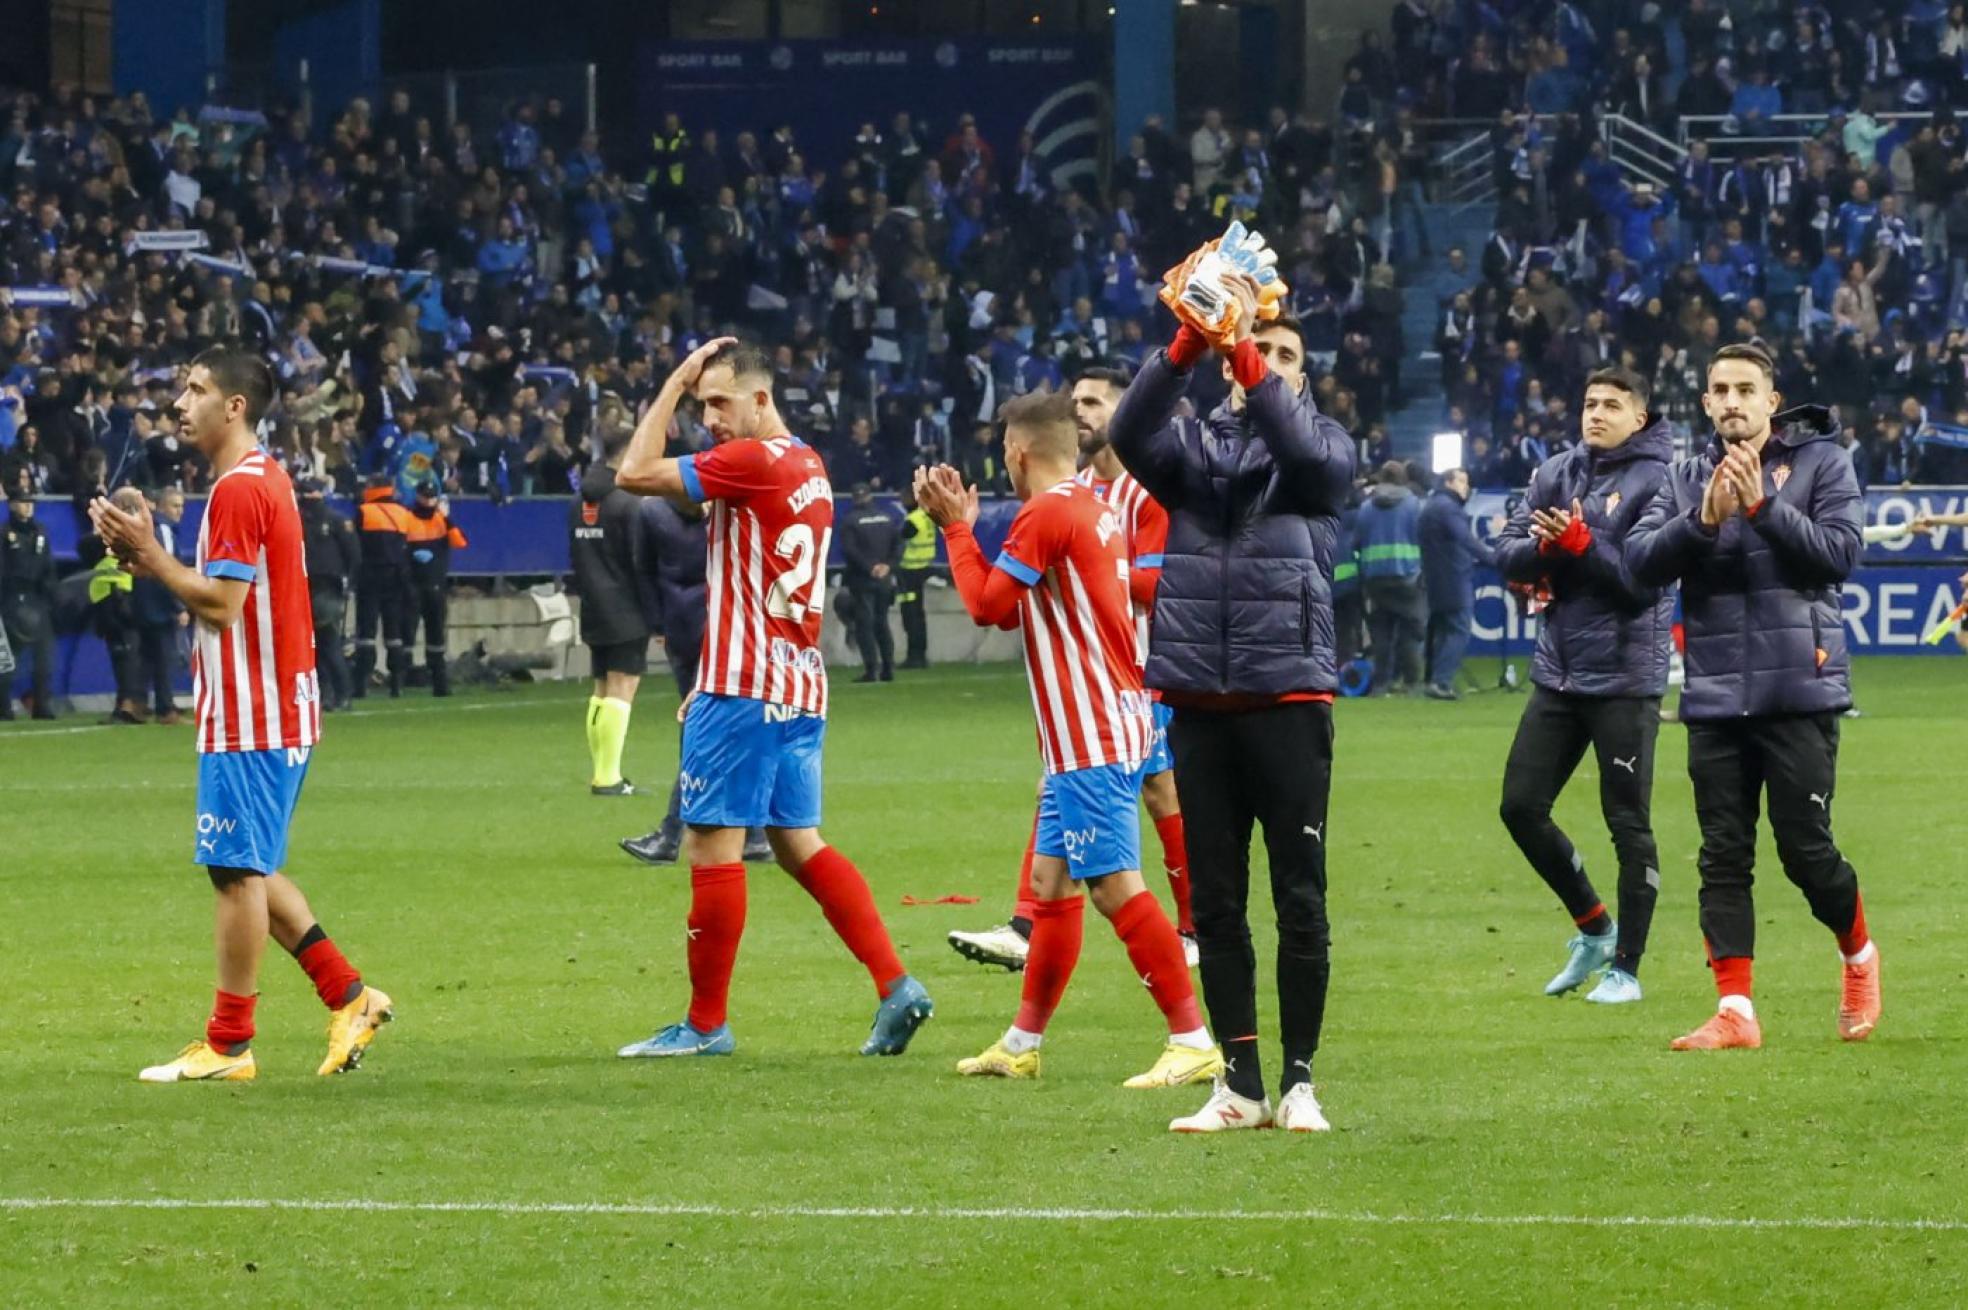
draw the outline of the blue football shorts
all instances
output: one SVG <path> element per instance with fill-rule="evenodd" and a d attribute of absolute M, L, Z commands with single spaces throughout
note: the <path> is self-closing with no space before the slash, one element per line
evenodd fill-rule
<path fill-rule="evenodd" d="M 745 697 L 698 693 L 686 713 L 678 784 L 682 822 L 699 827 L 770 827 L 794 829 L 819 827 L 822 813 L 822 751 L 827 720 L 822 716 Z"/>
<path fill-rule="evenodd" d="M 1046 775 L 1040 796 L 1035 854 L 1066 860 L 1069 875 L 1076 881 L 1140 868 L 1140 835 L 1137 811 L 1141 771 L 1118 765 L 1107 765 Z"/>
<path fill-rule="evenodd" d="M 308 767 L 311 747 L 251 751 L 206 753 L 199 755 L 194 863 L 206 867 L 246 869 L 266 876 L 280 872 L 285 862 L 289 830 Z"/>
<path fill-rule="evenodd" d="M 1169 725 L 1173 717 L 1173 709 L 1159 701 L 1151 702 L 1153 733 L 1149 751 L 1140 774 L 1144 779 L 1173 769 L 1173 758 L 1168 736 Z"/>

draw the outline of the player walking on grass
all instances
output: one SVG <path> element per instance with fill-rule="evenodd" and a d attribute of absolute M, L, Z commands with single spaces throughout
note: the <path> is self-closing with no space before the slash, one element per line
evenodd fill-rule
<path fill-rule="evenodd" d="M 746 884 L 742 858 L 747 826 L 763 825 L 778 863 L 818 902 L 829 923 L 869 972 L 882 999 L 862 1055 L 899 1055 L 932 1012 L 932 999 L 900 963 L 866 882 L 854 864 L 820 838 L 821 768 L 828 690 L 820 643 L 824 578 L 833 521 L 832 491 L 820 455 L 790 434 L 773 401 L 771 362 L 757 348 L 721 337 L 697 349 L 673 371 L 643 417 L 618 472 L 617 485 L 628 491 L 709 505 L 707 620 L 696 686 L 681 711 L 684 734 L 678 782 L 692 890 L 686 948 L 692 995 L 687 1017 L 618 1052 L 625 1057 L 724 1055 L 736 1048 L 726 1017 L 729 984 L 746 916 Z M 699 398 L 716 445 L 702 454 L 667 459 L 663 452 L 674 409 L 687 392 Z"/>
<path fill-rule="evenodd" d="M 1759 805 L 1766 804 L 1783 872 L 1801 889 L 1815 917 L 1835 934 L 1844 965 L 1837 1031 L 1848 1042 L 1868 1038 L 1881 1013 L 1879 951 L 1869 938 L 1856 874 L 1833 840 L 1829 810 L 1835 787 L 1840 713 L 1851 705 L 1841 589 L 1861 550 L 1862 497 L 1849 455 L 1838 445 L 1838 422 L 1831 410 L 1806 406 L 1779 413 L 1771 359 L 1758 345 L 1725 346 L 1713 356 L 1702 401 L 1716 433 L 1705 451 L 1677 462 L 1625 543 L 1625 566 L 1643 587 L 1682 582 L 1687 675 L 1680 715 L 1688 725 L 1689 765 L 1702 840 L 1699 856 L 1701 925 L 1720 1000 L 1715 1017 L 1672 1043 L 1677 1050 L 1759 1047 L 1762 1039 L 1751 998 L 1756 923 L 1751 895 Z"/>
<path fill-rule="evenodd" d="M 1531 677 L 1533 685 L 1505 766 L 1501 817 L 1517 844 L 1577 925 L 1566 965 L 1545 987 L 1546 996 L 1567 994 L 1603 968 L 1605 975 L 1586 999 L 1600 1004 L 1640 1001 L 1639 966 L 1646 944 L 1661 877 L 1649 812 L 1660 704 L 1667 682 L 1673 608 L 1671 591 L 1636 584 L 1622 563 L 1621 540 L 1659 489 L 1672 456 L 1672 430 L 1663 419 L 1648 424 L 1649 386 L 1632 371 L 1613 367 L 1589 376 L 1581 409 L 1583 443 L 1544 462 L 1497 541 L 1497 566 L 1509 583 L 1530 586 L 1550 598 L 1541 618 Z M 1573 843 L 1551 819 L 1552 806 L 1590 746 L 1596 753 L 1602 813 L 1612 836 L 1618 863 L 1618 921 L 1608 914 Z"/>
<path fill-rule="evenodd" d="M 1276 313 L 1282 284 L 1249 273 L 1230 280 L 1234 312 L 1204 324 L 1184 298 L 1205 250 L 1168 275 L 1162 294 L 1183 324 L 1169 347 L 1151 354 L 1115 409 L 1110 438 L 1125 467 L 1170 514 L 1146 679 L 1175 710 L 1169 731 L 1189 847 L 1203 994 L 1227 1069 L 1200 1110 L 1170 1123 L 1177 1132 L 1210 1132 L 1275 1127 L 1316 1133 L 1329 1127 L 1311 1081 L 1330 982 L 1330 931 L 1326 904 L 1334 693 L 1337 687 L 1331 581 L 1354 464 L 1354 443 L 1342 427 L 1320 413 L 1305 380 L 1303 341 L 1296 324 Z M 1250 842 L 1261 824 L 1277 923 L 1276 979 L 1283 1058 L 1277 1108 L 1266 1095 L 1258 1049 L 1256 962 L 1249 926 Z M 1230 390 L 1230 399 L 1203 418 L 1177 415 L 1195 368 L 1214 353 Z"/>
<path fill-rule="evenodd" d="M 1075 381 L 1071 394 L 1082 468 L 1076 478 L 1112 509 L 1122 529 L 1140 667 L 1146 667 L 1148 630 L 1167 532 L 1168 516 L 1121 466 L 1107 439 L 1108 421 L 1129 379 L 1117 370 L 1089 369 Z M 1152 700 L 1153 738 L 1143 775 L 1140 793 L 1160 840 L 1187 965 L 1194 968 L 1196 956 L 1183 825 L 1167 739 L 1170 711 L 1157 700 Z M 1016 971 L 1025 966 L 1036 898 L 1032 890 L 1033 844 L 1029 839 L 1020 869 L 1014 915 L 1008 923 L 982 932 L 951 932 L 948 939 L 953 949 L 970 959 Z"/>
<path fill-rule="evenodd" d="M 186 567 L 163 550 L 144 508 L 130 514 L 99 498 L 90 504 L 90 517 L 102 541 L 138 576 L 155 578 L 183 602 L 196 620 L 194 695 L 199 757 L 195 862 L 205 867 L 215 891 L 216 999 L 203 1039 L 188 1044 L 172 1061 L 140 1071 L 146 1082 L 253 1080 L 257 1073 L 251 1046 L 260 961 L 269 934 L 297 958 L 330 1012 L 328 1053 L 316 1071 L 323 1076 L 353 1069 L 393 1009 L 392 999 L 364 981 L 322 930 L 300 889 L 282 873 L 291 820 L 321 727 L 310 591 L 305 570 L 302 526 L 293 486 L 281 466 L 256 444 L 255 428 L 272 400 L 273 380 L 265 362 L 245 350 L 215 346 L 194 359 L 176 405 L 186 434 L 216 475 L 197 539 L 196 567 Z"/>
<path fill-rule="evenodd" d="M 1072 401 L 1062 393 L 1038 393 L 1004 405 L 1005 463 L 1015 491 L 1023 502 L 995 564 L 988 565 L 972 532 L 979 498 L 949 466 L 917 471 L 916 500 L 944 533 L 954 586 L 977 624 L 1021 630 L 1045 773 L 1035 836 L 1033 931 L 1018 1015 L 1003 1037 L 980 1055 L 957 1064 L 961 1075 L 1028 1079 L 1040 1076 L 1040 1042 L 1078 963 L 1083 925 L 1082 882 L 1125 946 L 1131 962 L 1168 1022 L 1169 1040 L 1153 1068 L 1123 1084 L 1135 1088 L 1181 1085 L 1217 1075 L 1223 1064 L 1205 1027 L 1176 929 L 1141 879 L 1137 796 L 1154 726 L 1138 665 L 1129 601 L 1126 539 L 1111 508 L 1075 477 L 1077 445 Z"/>

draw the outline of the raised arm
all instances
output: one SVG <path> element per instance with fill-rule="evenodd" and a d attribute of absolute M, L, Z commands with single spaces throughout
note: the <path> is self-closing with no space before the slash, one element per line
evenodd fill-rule
<path fill-rule="evenodd" d="M 255 566 L 233 558 L 212 558 L 203 574 L 174 558 L 157 538 L 147 506 L 132 514 L 118 508 L 107 499 L 98 497 L 88 505 L 91 522 L 106 547 L 136 576 L 153 578 L 178 598 L 195 617 L 216 628 L 225 629 L 237 622 L 255 578 Z M 241 554 L 247 548 L 240 544 L 228 553 Z M 249 544 L 257 550 L 257 536 Z"/>
<path fill-rule="evenodd" d="M 1180 429 L 1174 421 L 1174 413 L 1187 388 L 1195 364 L 1208 354 L 1208 345 L 1201 335 L 1185 325 L 1168 348 L 1154 352 L 1145 362 L 1117 404 L 1109 426 L 1109 438 L 1124 467 L 1165 509 L 1179 508 L 1187 475 L 1187 459 Z"/>
<path fill-rule="evenodd" d="M 1534 474 L 1530 488 L 1509 516 L 1495 546 L 1495 564 L 1507 582 L 1533 583 L 1550 573 L 1550 564 L 1541 551 L 1541 540 L 1532 532 L 1532 511 L 1540 490 L 1540 478 Z"/>
<path fill-rule="evenodd" d="M 1678 580 L 1693 564 L 1713 551 L 1719 527 L 1704 524 L 1702 500 L 1686 496 L 1679 477 L 1672 471 L 1621 544 L 1623 569 L 1641 586 L 1664 587 Z"/>
<path fill-rule="evenodd" d="M 617 472 L 617 486 L 635 494 L 660 496 L 679 503 L 695 503 L 679 460 L 665 455 L 669 430 L 679 403 L 694 388 L 706 363 L 719 350 L 736 340 L 727 336 L 703 343 L 672 371 L 640 420 Z"/>
<path fill-rule="evenodd" d="M 974 487 L 965 488 L 958 473 L 947 465 L 916 470 L 915 487 L 917 501 L 943 533 L 953 584 L 975 624 L 1012 631 L 1019 627 L 1018 603 L 1036 576 L 1013 560 L 1008 568 L 1009 555 L 1001 556 L 996 568 L 987 562 L 972 530 L 978 513 L 978 493 Z"/>

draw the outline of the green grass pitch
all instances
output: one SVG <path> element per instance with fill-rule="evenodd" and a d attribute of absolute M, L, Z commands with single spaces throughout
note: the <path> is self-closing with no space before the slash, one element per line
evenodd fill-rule
<path fill-rule="evenodd" d="M 837 687 L 828 750 L 827 835 L 867 872 L 906 960 L 934 993 L 938 1015 L 901 1060 L 860 1059 L 873 991 L 800 890 L 776 871 L 756 870 L 733 998 L 736 1057 L 667 1064 L 617 1062 L 613 1050 L 681 1014 L 685 873 L 636 866 L 613 843 L 654 824 L 659 800 L 588 797 L 580 685 L 398 703 L 331 720 L 302 799 L 289 867 L 351 959 L 398 1000 L 399 1016 L 354 1075 L 315 1079 L 325 1017 L 301 973 L 274 947 L 266 960 L 255 1085 L 146 1087 L 134 1075 L 199 1033 L 211 987 L 208 890 L 189 862 L 193 767 L 188 730 L 17 727 L 0 734 L 0 1305 L 1205 1305 L 1962 1303 L 1968 1267 L 1960 758 L 1968 701 L 1957 661 L 1862 661 L 1854 676 L 1867 717 L 1846 724 L 1836 819 L 1884 953 L 1885 1018 L 1868 1045 L 1835 1039 L 1836 955 L 1763 844 L 1758 1002 L 1767 1044 L 1760 1053 L 1670 1054 L 1666 1043 L 1712 1008 L 1695 921 L 1695 837 L 1681 728 L 1663 727 L 1655 807 L 1665 878 L 1641 1004 L 1612 1011 L 1540 995 L 1571 927 L 1496 820 L 1499 773 L 1521 699 L 1341 704 L 1330 835 L 1335 982 L 1317 1076 L 1334 1134 L 1174 1138 L 1164 1126 L 1202 1093 L 1120 1090 L 1159 1050 L 1158 1016 L 1097 918 L 1035 1085 L 972 1084 L 951 1071 L 1004 1028 L 1019 982 L 958 959 L 943 934 L 1002 920 L 1030 815 L 1037 760 L 1024 681 L 1014 667 L 943 669 L 888 687 Z M 649 681 L 627 751 L 630 777 L 665 785 L 675 762 L 674 695 Z M 1612 866 L 1588 761 L 1559 809 L 1608 893 Z M 904 909 L 901 898 L 954 894 L 981 904 Z"/>

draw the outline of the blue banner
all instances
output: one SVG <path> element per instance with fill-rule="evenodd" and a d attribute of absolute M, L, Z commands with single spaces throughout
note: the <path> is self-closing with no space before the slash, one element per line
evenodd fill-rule
<path fill-rule="evenodd" d="M 1888 566 L 1863 565 L 1845 584 L 1843 614 L 1850 651 L 1860 655 L 1953 655 L 1960 649 L 1951 638 L 1933 646 L 1922 643 L 1926 631 L 1944 621 L 1962 597 L 1958 565 L 1931 564 Z M 1525 616 L 1517 599 L 1507 594 L 1494 571 L 1478 570 L 1471 653 L 1527 658 L 1536 642 L 1538 618 Z"/>
<path fill-rule="evenodd" d="M 645 134 L 657 130 L 666 112 L 676 112 L 693 142 L 705 127 L 716 127 L 726 150 L 739 130 L 752 130 L 762 143 L 778 125 L 791 124 L 808 166 L 837 169 L 866 121 L 886 135 L 896 110 L 911 111 L 926 158 L 939 157 L 961 114 L 973 113 L 1001 168 L 1013 158 L 1020 131 L 1033 131 L 1041 157 L 1051 165 L 1055 190 L 1079 179 L 1090 183 L 1097 172 L 1102 102 L 1099 44 L 1090 41 L 961 39 L 737 41 L 652 43 L 644 47 L 640 63 L 639 111 Z"/>
<path fill-rule="evenodd" d="M 569 571 L 568 497 L 532 497 L 496 502 L 483 498 L 457 497 L 450 501 L 451 515 L 473 544 L 454 558 L 454 571 L 462 575 L 553 575 Z M 1968 528 L 1946 526 L 1928 534 L 1867 546 L 1863 560 L 1867 566 L 1958 565 L 1968 560 Z M 1867 524 L 1904 523 L 1921 514 L 1968 513 L 1968 486 L 1874 490 L 1867 494 Z M 975 534 L 988 557 L 996 557 L 1019 503 L 1007 496 L 984 500 Z M 42 500 L 38 513 L 59 556 L 74 557 L 77 533 L 74 511 L 67 500 Z M 1487 541 L 1494 538 L 1493 521 L 1512 501 L 1502 493 L 1480 492 L 1471 497 L 1470 509 L 1480 535 Z M 180 537 L 194 539 L 204 500 L 189 499 Z M 895 496 L 876 498 L 901 516 Z M 841 546 L 837 537 L 830 565 L 839 567 Z M 343 513 L 353 512 L 347 501 L 333 501 Z"/>

